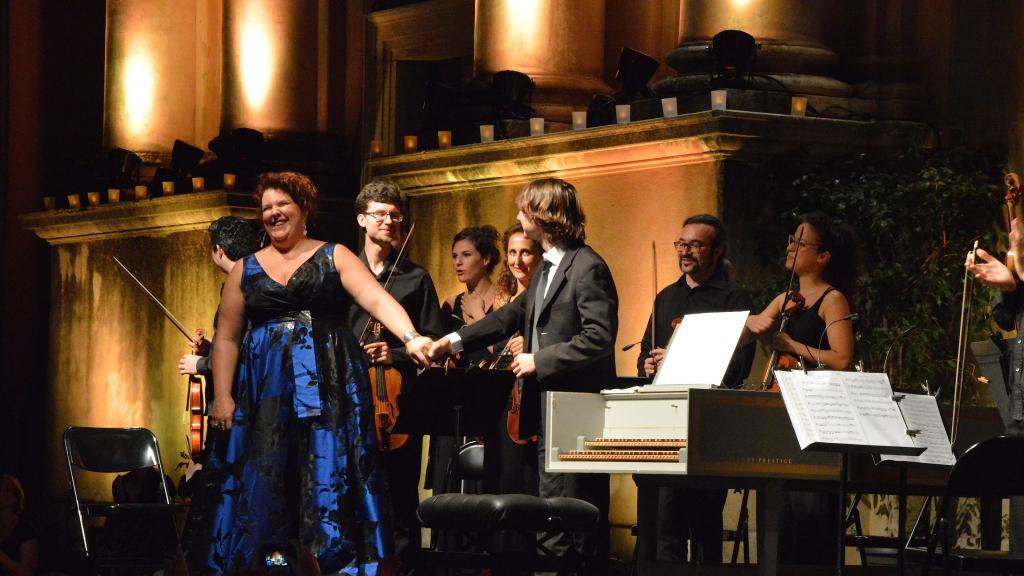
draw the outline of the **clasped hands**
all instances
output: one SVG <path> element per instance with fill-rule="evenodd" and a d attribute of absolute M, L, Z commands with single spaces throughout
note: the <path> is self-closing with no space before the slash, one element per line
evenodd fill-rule
<path fill-rule="evenodd" d="M 419 365 L 424 367 L 452 353 L 451 342 L 445 337 L 434 341 L 426 337 L 421 336 L 412 340 L 406 344 L 406 350 L 410 357 Z M 514 341 L 509 348 L 514 352 L 519 351 L 515 356 L 510 368 L 517 377 L 523 377 L 532 375 L 536 373 L 534 354 L 530 353 L 522 353 L 522 341 Z"/>

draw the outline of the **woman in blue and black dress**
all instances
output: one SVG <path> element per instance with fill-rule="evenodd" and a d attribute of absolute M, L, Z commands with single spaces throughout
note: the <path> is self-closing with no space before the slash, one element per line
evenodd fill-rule
<path fill-rule="evenodd" d="M 852 321 L 841 320 L 851 312 L 851 302 L 860 265 L 860 245 L 855 233 L 849 226 L 836 224 L 825 214 L 813 213 L 806 216 L 794 233 L 788 237 L 786 267 L 794 272 L 799 282 L 799 291 L 806 301 L 805 307 L 793 315 L 782 333 L 777 332 L 777 322 L 785 294 L 780 294 L 759 314 L 748 317 L 746 328 L 753 335 L 772 335 L 771 347 L 781 353 L 800 358 L 808 369 L 820 367 L 831 370 L 849 370 L 852 364 L 854 339 Z M 788 492 L 780 512 L 779 539 L 779 561 L 792 564 L 827 564 L 834 562 L 836 554 L 836 522 L 838 502 L 835 494 L 800 492 Z"/>
<path fill-rule="evenodd" d="M 268 173 L 259 177 L 256 194 L 269 245 L 234 266 L 222 291 L 213 361 L 216 394 L 210 417 L 210 427 L 228 430 L 225 452 L 220 455 L 230 472 L 221 489 L 215 515 L 209 572 L 232 573 L 259 568 L 272 553 L 291 550 L 317 560 L 321 571 L 372 576 L 378 572 L 378 563 L 392 554 L 386 486 L 374 428 L 374 409 L 367 377 L 367 359 L 345 322 L 353 301 L 405 341 L 410 357 L 425 365 L 429 339 L 418 335 L 406 313 L 348 248 L 307 237 L 306 225 L 316 214 L 317 192 L 309 178 L 297 173 Z"/>

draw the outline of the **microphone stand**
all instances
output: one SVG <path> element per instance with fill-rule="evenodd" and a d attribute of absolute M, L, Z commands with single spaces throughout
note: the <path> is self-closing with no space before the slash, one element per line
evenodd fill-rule
<path fill-rule="evenodd" d="M 821 361 L 821 345 L 829 327 L 836 323 L 843 321 L 853 321 L 859 318 L 859 313 L 852 313 L 829 322 L 825 327 L 820 335 L 817 347 L 817 355 L 816 362 L 818 369 L 824 368 L 825 366 Z"/>

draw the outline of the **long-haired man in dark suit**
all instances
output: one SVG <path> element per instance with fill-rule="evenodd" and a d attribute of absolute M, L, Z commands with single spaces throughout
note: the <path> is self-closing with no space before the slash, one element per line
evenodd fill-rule
<path fill-rule="evenodd" d="M 615 285 L 606 261 L 585 243 L 585 217 L 575 188 L 566 181 L 550 178 L 529 182 L 517 197 L 518 219 L 528 237 L 542 244 L 544 262 L 524 294 L 476 323 L 437 341 L 431 351 L 435 358 L 447 353 L 479 349 L 520 331 L 525 337 L 524 352 L 515 358 L 512 369 L 517 377 L 525 378 L 520 434 L 525 437 L 538 433 L 539 494 L 545 498 L 561 496 L 579 498 L 592 503 L 600 509 L 601 525 L 593 542 L 574 542 L 565 534 L 560 534 L 554 544 L 559 551 L 595 552 L 600 564 L 587 569 L 588 575 L 605 572 L 608 553 L 608 476 L 604 474 L 557 474 L 544 471 L 544 425 L 541 421 L 540 392 L 553 390 L 596 392 L 615 385 L 614 345 L 618 323 L 618 300 Z"/>

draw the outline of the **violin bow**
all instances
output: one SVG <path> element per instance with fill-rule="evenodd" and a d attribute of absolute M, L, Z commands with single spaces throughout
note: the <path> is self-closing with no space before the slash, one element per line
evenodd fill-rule
<path fill-rule="evenodd" d="M 385 280 L 383 287 L 386 292 L 390 292 L 390 286 L 397 268 L 402 259 L 405 254 L 408 243 L 415 229 L 415 223 L 413 223 L 405 237 L 402 244 Z M 361 333 L 359 340 L 360 345 L 363 344 L 374 318 L 370 317 Z"/>
<path fill-rule="evenodd" d="M 658 289 L 656 244 L 653 239 L 651 244 L 652 256 L 652 309 L 651 318 L 651 350 L 653 351 L 656 346 L 656 300 Z"/>
<path fill-rule="evenodd" d="M 123 272 L 127 274 L 158 308 L 164 315 L 191 344 L 194 340 L 186 328 L 165 306 L 144 284 L 144 283 L 135 276 L 116 256 L 112 256 L 113 259 Z"/>
<path fill-rule="evenodd" d="M 956 362 L 956 370 L 954 378 L 953 404 L 950 431 L 950 443 L 955 445 L 959 426 L 959 414 L 963 391 L 964 375 L 966 364 L 967 341 L 969 334 L 974 282 L 969 270 L 965 267 L 960 322 L 958 338 L 958 352 Z M 978 240 L 975 240 L 970 254 L 975 255 L 978 248 Z"/>
<path fill-rule="evenodd" d="M 801 228 L 796 240 L 792 266 L 789 280 L 783 301 L 780 310 L 780 327 L 778 333 L 785 329 L 785 319 L 784 317 L 787 305 L 792 298 L 793 293 L 792 289 L 795 278 L 795 265 L 801 246 L 804 229 Z M 772 373 L 778 358 L 778 353 L 773 350 L 769 358 L 762 381 L 761 390 L 768 390 L 770 384 L 772 379 Z"/>

